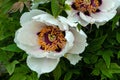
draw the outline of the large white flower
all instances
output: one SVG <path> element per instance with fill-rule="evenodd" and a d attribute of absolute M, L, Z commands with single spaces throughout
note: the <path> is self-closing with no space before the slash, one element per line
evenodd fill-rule
<path fill-rule="evenodd" d="M 89 24 L 89 23 L 91 24 L 95 23 L 97 26 L 102 25 L 106 22 L 113 18 L 116 14 L 116 8 L 119 6 L 115 6 L 119 4 L 118 0 L 66 0 L 66 2 L 65 2 L 67 6 L 68 10 L 67 8 L 66 11 L 68 15 L 68 19 L 74 22 L 78 22 L 83 26 L 85 26 Z"/>
<path fill-rule="evenodd" d="M 22 15 L 20 19 L 20 23 L 22 27 L 18 30 L 16 31 L 15 38 L 14 40 L 18 47 L 25 51 L 28 55 L 27 60 L 27 64 L 30 69 L 37 72 L 39 76 L 40 75 L 44 73 L 50 72 L 55 69 L 61 57 L 65 56 L 68 60 L 69 59 L 71 64 L 76 64 L 81 58 L 78 53 L 82 53 L 87 45 L 86 40 L 87 36 L 85 34 L 82 30 L 78 31 L 72 28 L 69 29 L 69 26 L 73 26 L 77 25 L 73 23 L 68 23 L 68 20 L 65 18 L 61 16 L 60 16 L 56 19 L 51 15 L 43 11 L 39 10 L 32 10 L 29 12 L 27 12 Z"/>

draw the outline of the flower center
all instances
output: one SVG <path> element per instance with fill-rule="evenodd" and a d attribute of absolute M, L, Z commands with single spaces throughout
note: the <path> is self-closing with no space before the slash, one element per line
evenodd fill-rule
<path fill-rule="evenodd" d="M 39 47 L 43 50 L 49 51 L 53 51 L 60 52 L 64 47 L 66 43 L 65 35 L 64 31 L 62 31 L 57 27 L 50 26 L 46 26 L 37 34 L 38 36 L 38 43 L 39 43 L 41 47 Z"/>
<path fill-rule="evenodd" d="M 89 16 L 91 13 L 99 12 L 100 10 L 97 8 L 102 4 L 102 0 L 74 0 L 73 4 L 71 5 L 73 9 L 83 12 L 84 14 Z"/>

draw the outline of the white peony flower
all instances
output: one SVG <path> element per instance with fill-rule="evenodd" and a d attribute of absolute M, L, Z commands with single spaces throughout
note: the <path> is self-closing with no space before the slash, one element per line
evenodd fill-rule
<path fill-rule="evenodd" d="M 43 11 L 39 10 L 32 10 L 29 12 L 27 12 L 22 15 L 20 19 L 20 23 L 22 27 L 18 30 L 16 31 L 15 38 L 14 40 L 18 47 L 25 51 L 28 55 L 27 60 L 27 64 L 30 69 L 37 72 L 39 76 L 44 73 L 46 73 L 50 72 L 55 69 L 61 57 L 65 56 L 69 61 L 70 59 L 71 64 L 75 64 L 82 58 L 78 55 L 81 53 L 85 50 L 85 48 L 87 45 L 86 40 L 87 36 L 86 35 L 82 30 L 78 31 L 73 28 L 70 28 L 69 30 L 69 26 L 73 26 L 76 24 L 68 23 L 68 21 L 65 17 L 60 16 L 56 19 L 51 15 Z M 65 21 L 64 23 L 62 22 Z"/>
<path fill-rule="evenodd" d="M 90 24 L 94 24 L 94 23 L 99 27 L 101 25 L 105 24 L 105 22 L 106 22 L 113 18 L 116 14 L 116 8 L 119 7 L 115 5 L 118 5 L 118 1 L 116 0 L 66 0 L 66 2 L 65 2 L 68 9 L 66 9 L 66 11 L 68 15 L 68 19 L 74 22 L 78 22 L 83 26 L 85 26 L 89 24 L 90 22 Z"/>

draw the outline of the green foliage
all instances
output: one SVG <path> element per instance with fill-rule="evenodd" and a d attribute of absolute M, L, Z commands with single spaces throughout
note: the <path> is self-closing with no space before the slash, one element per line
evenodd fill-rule
<path fill-rule="evenodd" d="M 61 13 L 64 7 L 63 5 L 65 0 L 51 0 L 51 8 L 53 16 L 56 17 Z"/>
<path fill-rule="evenodd" d="M 16 61 L 11 62 L 13 63 L 6 64 L 6 68 L 8 72 L 10 75 L 14 72 L 15 66 L 15 65 L 19 63 L 19 62 L 15 60 Z"/>
<path fill-rule="evenodd" d="M 4 65 L 5 72 L 2 72 L 2 69 L 0 69 L 0 80 L 80 80 L 78 79 L 85 80 L 120 80 L 120 32 L 120 26 L 115 25 L 117 24 L 115 23 L 120 21 L 120 15 L 117 15 L 111 20 L 104 25 L 98 28 L 97 29 L 95 25 L 88 25 L 88 27 L 82 27 L 79 23 L 77 27 L 78 27 L 79 31 L 81 28 L 87 34 L 88 38 L 87 37 L 88 46 L 87 46 L 85 51 L 81 54 L 79 55 L 83 57 L 81 61 L 80 61 L 75 65 L 71 65 L 67 59 L 62 57 L 58 65 L 55 70 L 50 73 L 44 74 L 38 79 L 37 75 L 38 74 L 33 71 L 30 70 L 26 64 L 26 61 L 27 55 L 25 52 L 18 48 L 14 42 L 14 38 L 16 30 L 21 27 L 19 21 L 20 21 L 20 17 L 24 12 L 28 11 L 28 10 L 24 8 L 23 12 L 21 13 L 18 11 L 14 13 L 8 13 L 9 10 L 14 3 L 18 1 L 19 0 L 2 0 L 4 1 L 0 1 L 0 68 L 1 68 L 1 64 Z M 37 8 L 45 11 L 51 14 L 56 18 L 60 15 L 66 16 L 64 9 L 70 9 L 69 6 L 64 4 L 66 0 L 48 0 L 51 2 L 46 2 L 46 0 L 33 0 L 37 3 L 39 2 L 37 1 L 43 1 L 46 3 L 44 4 L 38 4 Z M 27 1 L 25 0 L 20 0 L 23 1 Z"/>

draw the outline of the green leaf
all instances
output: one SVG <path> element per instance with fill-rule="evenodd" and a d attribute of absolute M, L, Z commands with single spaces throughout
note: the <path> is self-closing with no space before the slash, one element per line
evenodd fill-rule
<path fill-rule="evenodd" d="M 60 65 L 59 64 L 53 72 L 54 78 L 54 80 L 59 80 L 60 76 L 61 78 L 61 74 L 62 74 Z"/>
<path fill-rule="evenodd" d="M 100 74 L 100 70 L 95 68 L 92 72 L 91 74 L 98 76 Z"/>
<path fill-rule="evenodd" d="M 113 77 L 112 73 L 111 73 L 102 59 L 101 59 L 98 61 L 99 62 L 95 64 L 95 68 L 101 71 L 103 73 L 100 75 L 105 75 L 106 77 L 111 78 Z"/>
<path fill-rule="evenodd" d="M 62 8 L 60 7 L 59 2 L 58 0 L 52 0 L 51 3 L 51 7 L 52 13 L 55 18 L 62 12 Z"/>
<path fill-rule="evenodd" d="M 16 73 L 18 74 L 13 74 L 12 77 L 11 76 L 9 80 L 26 80 L 26 75 L 25 75 L 21 73 Z"/>
<path fill-rule="evenodd" d="M 79 25 L 78 23 L 77 27 L 80 32 L 81 27 L 80 23 Z"/>
<path fill-rule="evenodd" d="M 28 78 L 25 80 L 39 80 L 37 74 L 38 73 L 32 72 L 31 74 L 26 76 Z"/>
<path fill-rule="evenodd" d="M 117 31 L 116 38 L 119 43 L 120 43 L 120 33 L 118 32 Z"/>
<path fill-rule="evenodd" d="M 101 46 L 105 40 L 107 36 L 108 35 L 105 35 L 101 37 L 95 39 L 90 42 L 87 48 L 87 50 L 91 52 L 96 51 L 101 48 Z"/>
<path fill-rule="evenodd" d="M 17 73 L 26 74 L 30 72 L 30 69 L 25 65 L 22 64 L 18 67 L 16 67 L 14 73 L 17 74 Z"/>
<path fill-rule="evenodd" d="M 110 68 L 110 72 L 113 73 L 120 73 L 120 66 L 116 63 L 111 63 Z"/>
<path fill-rule="evenodd" d="M 11 44 L 7 46 L 0 49 L 7 51 L 16 52 L 21 52 L 23 51 L 19 49 L 16 45 L 17 44 Z"/>
<path fill-rule="evenodd" d="M 103 74 L 109 78 L 112 78 L 113 77 L 112 73 L 111 73 L 106 69 L 101 69 L 102 74 Z"/>
<path fill-rule="evenodd" d="M 0 50 L 0 61 L 4 63 L 4 64 L 8 63 L 9 60 L 13 57 L 14 53 L 10 53 L 3 51 Z"/>
<path fill-rule="evenodd" d="M 104 50 L 106 51 L 99 51 L 99 52 L 102 56 L 106 64 L 107 68 L 111 67 L 110 66 L 110 64 L 111 58 L 109 57 L 113 56 L 113 51 L 109 50 Z"/>
<path fill-rule="evenodd" d="M 116 26 L 116 24 L 119 20 L 120 16 L 117 16 L 117 15 L 111 20 L 113 21 L 112 26 L 112 30 L 114 30 Z"/>
<path fill-rule="evenodd" d="M 64 80 L 70 80 L 72 76 L 73 73 L 71 72 L 69 72 L 65 74 Z"/>
<path fill-rule="evenodd" d="M 6 68 L 8 72 L 10 75 L 14 72 L 15 66 L 15 65 L 19 63 L 19 62 L 15 60 L 16 61 L 14 61 L 11 63 L 6 65 Z"/>

